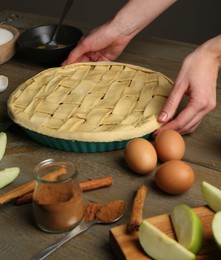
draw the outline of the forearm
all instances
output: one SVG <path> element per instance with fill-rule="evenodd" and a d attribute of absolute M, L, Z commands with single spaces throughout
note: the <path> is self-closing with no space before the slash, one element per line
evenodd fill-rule
<path fill-rule="evenodd" d="M 207 41 L 200 46 L 199 47 L 200 51 L 201 50 L 212 57 L 215 62 L 216 60 L 218 68 L 221 68 L 221 34 Z"/>
<path fill-rule="evenodd" d="M 132 38 L 148 25 L 162 13 L 173 4 L 178 0 L 129 0 L 127 4 L 119 11 L 111 22 L 111 26 L 115 28 L 117 32 L 121 35 Z"/>

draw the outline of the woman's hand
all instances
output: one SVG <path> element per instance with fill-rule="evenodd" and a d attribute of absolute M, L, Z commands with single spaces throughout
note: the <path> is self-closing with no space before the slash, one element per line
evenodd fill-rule
<path fill-rule="evenodd" d="M 109 23 L 107 23 L 91 31 L 90 34 L 82 38 L 79 43 L 69 54 L 66 60 L 61 64 L 64 65 L 70 64 L 76 62 L 99 61 L 112 61 L 116 59 L 120 55 L 131 39 L 130 37 L 121 34 L 111 26 L 109 26 Z"/>
<path fill-rule="evenodd" d="M 163 126 L 155 131 L 154 135 L 156 135 L 161 131 L 167 129 L 172 129 L 177 131 L 182 134 L 185 134 L 194 132 L 206 114 L 213 110 L 216 106 L 216 88 L 218 73 L 221 63 L 221 36 L 218 36 L 210 40 L 199 47 L 192 53 L 186 57 L 182 64 L 180 71 L 177 77 L 170 95 L 159 116 L 158 121 L 161 122 L 168 122 Z M 174 116 L 181 100 L 184 95 L 190 96 L 185 108 L 177 115 L 174 118 Z"/>

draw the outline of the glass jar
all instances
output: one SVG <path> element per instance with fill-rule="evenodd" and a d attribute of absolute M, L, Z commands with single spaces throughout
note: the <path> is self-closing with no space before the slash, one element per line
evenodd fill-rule
<path fill-rule="evenodd" d="M 37 224 L 42 230 L 54 233 L 63 232 L 73 228 L 74 227 L 79 224 L 83 217 L 84 205 L 82 192 L 77 179 L 78 173 L 76 167 L 72 162 L 56 161 L 52 158 L 47 160 L 43 161 L 35 167 L 34 172 L 36 184 L 33 196 L 33 213 Z"/>

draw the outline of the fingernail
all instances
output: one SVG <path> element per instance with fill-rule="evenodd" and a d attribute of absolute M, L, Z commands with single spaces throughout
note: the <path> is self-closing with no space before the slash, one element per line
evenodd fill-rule
<path fill-rule="evenodd" d="M 166 112 L 162 112 L 159 116 L 159 118 L 158 116 L 159 121 L 164 122 L 166 121 L 168 116 Z"/>

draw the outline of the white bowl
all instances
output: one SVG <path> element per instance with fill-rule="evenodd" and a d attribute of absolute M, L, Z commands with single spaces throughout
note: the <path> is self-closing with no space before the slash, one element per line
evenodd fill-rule
<path fill-rule="evenodd" d="M 0 45 L 0 65 L 7 62 L 8 61 L 14 56 L 17 50 L 17 44 L 16 44 L 18 36 L 19 36 L 20 32 L 14 27 L 7 25 L 0 25 L 0 28 L 10 31 L 13 35 L 13 38 L 9 41 L 4 44 Z"/>

